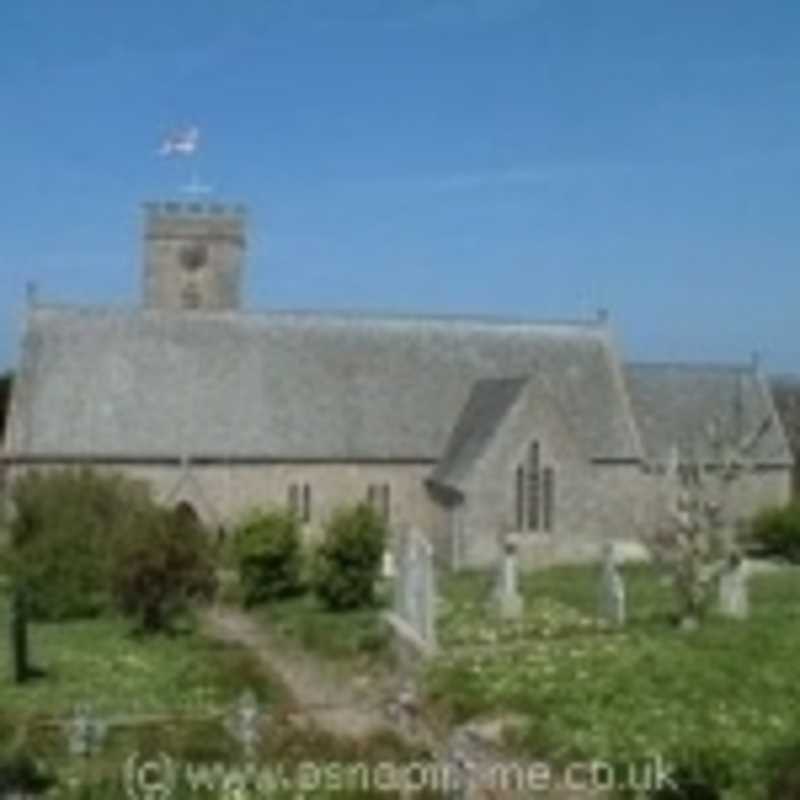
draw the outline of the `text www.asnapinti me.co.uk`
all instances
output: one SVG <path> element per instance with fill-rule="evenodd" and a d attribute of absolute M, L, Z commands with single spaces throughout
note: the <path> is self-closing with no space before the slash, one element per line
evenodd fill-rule
<path fill-rule="evenodd" d="M 497 763 L 476 770 L 430 762 L 392 763 L 301 762 L 290 765 L 247 762 L 239 765 L 214 762 L 180 761 L 162 753 L 148 758 L 133 753 L 124 763 L 123 780 L 128 800 L 163 800 L 195 793 L 201 796 L 236 798 L 271 797 L 289 792 L 298 793 L 360 791 L 394 792 L 435 791 L 448 792 L 469 786 L 504 791 L 547 792 L 559 787 L 575 792 L 595 792 L 599 790 L 628 790 L 653 791 L 674 787 L 670 769 L 658 755 L 644 762 L 613 766 L 601 760 L 575 762 L 556 768 L 544 761 Z"/>

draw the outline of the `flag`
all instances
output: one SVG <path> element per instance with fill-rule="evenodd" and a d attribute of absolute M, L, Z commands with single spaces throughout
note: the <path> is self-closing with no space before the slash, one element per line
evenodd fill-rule
<path fill-rule="evenodd" d="M 161 156 L 179 155 L 188 156 L 194 154 L 197 148 L 199 139 L 199 130 L 193 126 L 184 129 L 173 131 L 165 137 L 158 152 Z"/>

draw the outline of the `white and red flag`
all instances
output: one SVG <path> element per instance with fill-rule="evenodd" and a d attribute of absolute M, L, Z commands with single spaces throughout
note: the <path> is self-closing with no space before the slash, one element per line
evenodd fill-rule
<path fill-rule="evenodd" d="M 168 134 L 164 139 L 159 150 L 159 155 L 166 156 L 178 155 L 187 156 L 193 155 L 197 149 L 199 141 L 199 129 L 193 125 L 182 129 L 176 130 Z"/>

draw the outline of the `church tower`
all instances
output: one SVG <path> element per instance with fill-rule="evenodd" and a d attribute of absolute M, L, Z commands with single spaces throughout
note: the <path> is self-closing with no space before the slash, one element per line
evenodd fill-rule
<path fill-rule="evenodd" d="M 245 229 L 245 209 L 241 206 L 228 206 L 216 203 L 182 202 L 145 203 L 143 298 L 145 308 L 176 310 L 236 310 L 240 308 L 242 271 L 246 246 Z"/>

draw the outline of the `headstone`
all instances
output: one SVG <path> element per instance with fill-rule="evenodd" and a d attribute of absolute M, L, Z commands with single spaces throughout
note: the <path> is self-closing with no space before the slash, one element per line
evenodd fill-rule
<path fill-rule="evenodd" d="M 253 758 L 257 747 L 261 740 L 261 725 L 265 717 L 252 690 L 246 690 L 242 694 L 231 711 L 225 723 L 226 729 L 242 747 L 246 758 Z"/>
<path fill-rule="evenodd" d="M 722 615 L 736 619 L 746 619 L 749 615 L 748 579 L 746 563 L 740 554 L 736 553 L 731 555 L 719 581 L 719 610 Z"/>
<path fill-rule="evenodd" d="M 394 555 L 391 549 L 387 548 L 383 553 L 381 565 L 381 577 L 385 579 L 391 579 L 396 577 L 396 568 Z"/>
<path fill-rule="evenodd" d="M 413 528 L 398 537 L 394 602 L 393 613 L 407 625 L 429 650 L 436 650 L 435 616 L 435 579 L 432 546 L 418 529 Z"/>
<path fill-rule="evenodd" d="M 94 755 L 101 749 L 107 734 L 108 728 L 107 724 L 95 714 L 91 706 L 87 704 L 82 704 L 75 707 L 72 718 L 68 726 L 69 748 L 71 755 L 86 757 Z"/>
<path fill-rule="evenodd" d="M 501 558 L 494 598 L 497 611 L 501 618 L 510 620 L 517 619 L 522 615 L 523 607 L 523 600 L 518 588 L 518 539 L 516 534 L 508 533 L 503 537 Z"/>
<path fill-rule="evenodd" d="M 613 543 L 608 543 L 604 549 L 599 604 L 600 616 L 613 625 L 618 626 L 624 625 L 626 617 L 626 601 L 624 581 L 620 572 L 616 552 Z"/>

